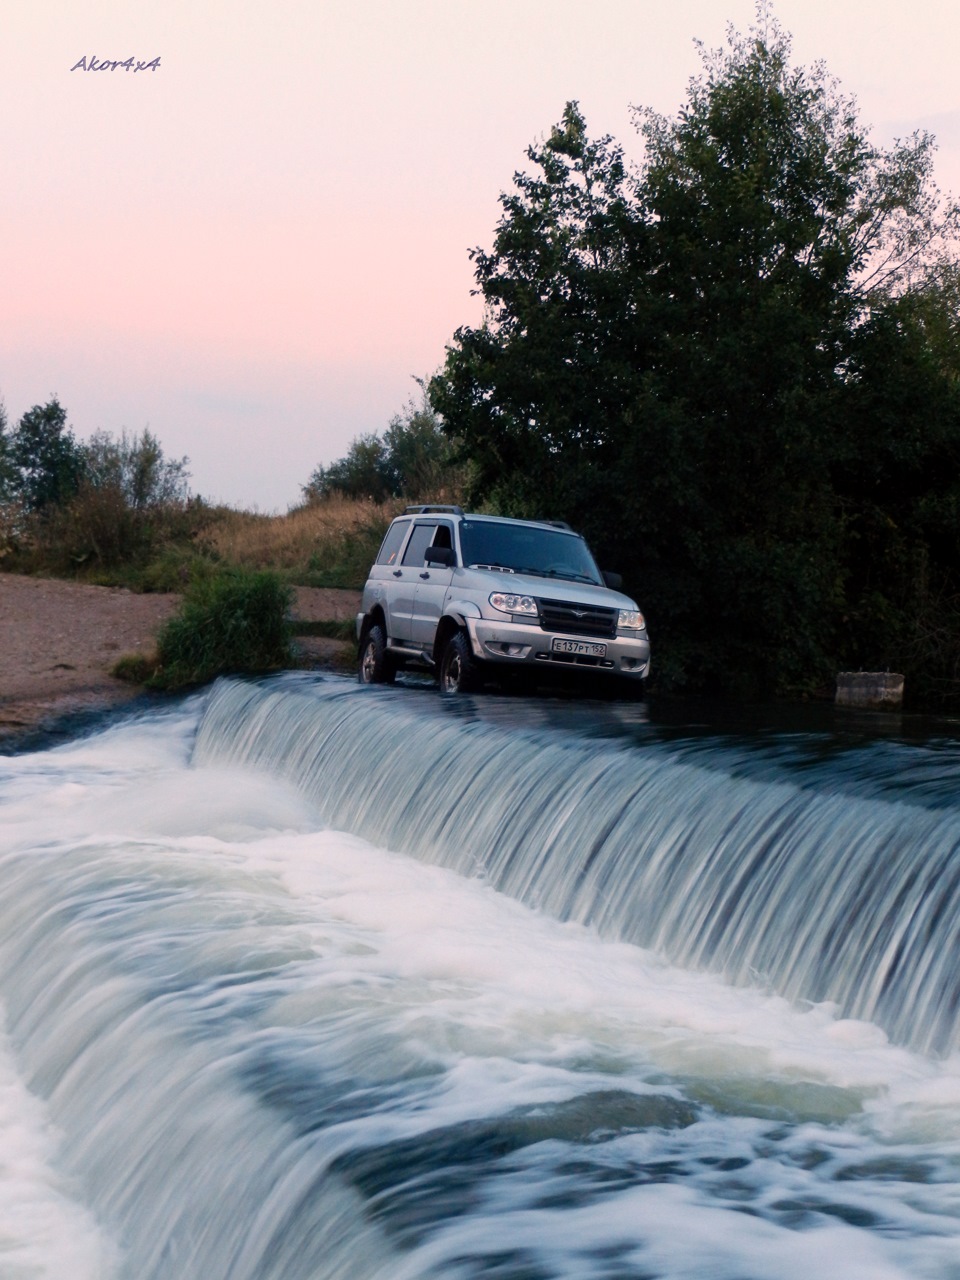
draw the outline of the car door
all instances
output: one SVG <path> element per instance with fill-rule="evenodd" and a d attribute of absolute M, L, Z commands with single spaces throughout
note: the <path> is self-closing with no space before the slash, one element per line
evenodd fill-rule
<path fill-rule="evenodd" d="M 388 590 L 390 605 L 389 619 L 391 640 L 407 644 L 413 641 L 413 619 L 417 588 L 420 584 L 420 575 L 425 569 L 425 552 L 431 543 L 436 531 L 437 520 L 416 520 L 412 529 L 401 559 L 390 571 L 391 580 Z"/>
<path fill-rule="evenodd" d="M 408 638 L 413 597 L 415 589 L 414 576 L 410 569 L 406 573 L 406 585 L 400 563 L 404 543 L 411 530 L 412 522 L 408 519 L 397 519 L 391 525 L 386 534 L 375 563 L 371 568 L 363 594 L 363 612 L 368 615 L 377 604 L 382 608 L 386 619 L 388 637 L 393 640 L 397 635 L 397 605 L 406 610 L 406 634 Z M 404 600 L 404 585 L 409 589 Z"/>
<path fill-rule="evenodd" d="M 454 549 L 452 522 L 434 519 L 429 526 L 424 522 L 424 532 L 419 538 L 416 528 L 407 549 L 411 567 L 416 569 L 417 581 L 411 617 L 410 638 L 413 645 L 426 651 L 431 649 L 439 620 L 442 614 L 445 598 L 452 581 L 454 566 L 428 565 L 425 560 L 427 548 L 435 546 Z"/>

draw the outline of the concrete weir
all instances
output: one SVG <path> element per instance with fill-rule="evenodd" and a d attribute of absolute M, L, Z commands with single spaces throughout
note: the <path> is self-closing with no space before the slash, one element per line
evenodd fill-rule
<path fill-rule="evenodd" d="M 837 675 L 836 705 L 860 708 L 886 709 L 898 709 L 902 705 L 904 685 L 904 678 L 902 674 L 886 672 L 842 672 Z"/>

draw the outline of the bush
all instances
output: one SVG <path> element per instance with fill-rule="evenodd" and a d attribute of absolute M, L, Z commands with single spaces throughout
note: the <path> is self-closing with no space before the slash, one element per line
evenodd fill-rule
<path fill-rule="evenodd" d="M 290 629 L 287 619 L 293 592 L 273 573 L 229 570 L 206 581 L 195 581 L 188 589 L 179 614 L 169 620 L 158 634 L 158 667 L 149 684 L 170 690 L 203 683 L 221 674 L 256 673 L 279 668 L 291 664 Z"/>
<path fill-rule="evenodd" d="M 73 498 L 59 506 L 51 507 L 37 526 L 37 549 L 49 568 L 59 572 L 74 573 L 92 568 L 111 568 L 125 563 L 136 562 L 149 552 L 151 541 L 151 527 L 126 502 L 120 488 L 114 485 L 96 487 L 84 480 Z"/>
<path fill-rule="evenodd" d="M 191 545 L 171 544 L 162 548 L 158 554 L 141 568 L 135 568 L 124 576 L 124 583 L 129 589 L 144 593 L 182 593 L 198 582 L 209 580 L 218 573 L 217 566 L 208 558 L 195 551 Z"/>
<path fill-rule="evenodd" d="M 0 561 L 8 560 L 3 569 L 9 569 L 22 545 L 27 532 L 27 515 L 21 503 L 15 500 L 0 501 Z"/>

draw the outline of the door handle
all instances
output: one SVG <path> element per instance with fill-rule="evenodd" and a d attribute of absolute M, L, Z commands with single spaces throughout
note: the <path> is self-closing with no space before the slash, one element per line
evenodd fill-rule
<path fill-rule="evenodd" d="M 420 573 L 421 579 L 429 579 L 430 575 L 428 571 L 424 571 Z"/>
<path fill-rule="evenodd" d="M 396 578 L 400 578 L 402 575 L 402 571 L 398 569 L 393 571 L 393 576 Z"/>

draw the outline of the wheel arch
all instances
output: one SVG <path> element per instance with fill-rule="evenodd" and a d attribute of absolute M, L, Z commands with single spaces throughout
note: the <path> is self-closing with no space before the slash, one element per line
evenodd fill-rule
<path fill-rule="evenodd" d="M 384 636 L 389 635 L 384 610 L 380 604 L 375 604 L 364 617 L 358 639 L 358 644 L 361 648 L 372 626 L 378 625 L 383 628 Z"/>
<path fill-rule="evenodd" d="M 433 648 L 433 658 L 438 670 L 442 659 L 444 650 L 452 637 L 460 630 L 465 630 L 464 620 L 462 616 L 455 613 L 447 613 L 440 619 L 435 636 Z"/>

